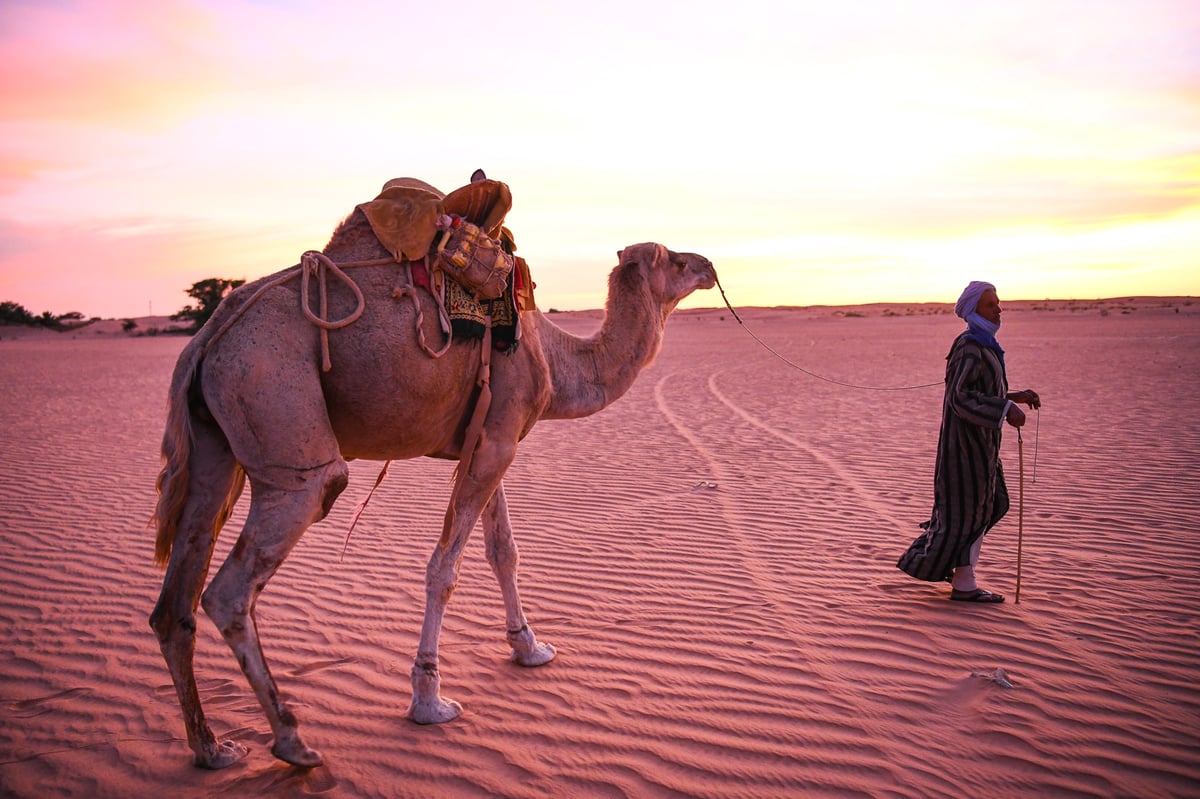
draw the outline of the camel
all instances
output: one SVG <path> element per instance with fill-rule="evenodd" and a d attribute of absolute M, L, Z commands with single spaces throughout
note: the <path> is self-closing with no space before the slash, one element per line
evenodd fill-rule
<path fill-rule="evenodd" d="M 699 254 L 673 252 L 658 243 L 636 244 L 621 250 L 611 275 L 602 327 L 590 338 L 570 335 L 537 310 L 521 313 L 519 346 L 490 357 L 491 402 L 472 450 L 463 451 L 480 386 L 481 339 L 455 339 L 439 358 L 419 349 L 418 337 L 444 337 L 431 294 L 404 284 L 404 274 L 357 209 L 337 227 L 322 254 L 343 269 L 354 285 L 333 281 L 328 288 L 328 318 L 349 318 L 361 291 L 357 322 L 325 332 L 329 371 L 322 370 L 322 333 L 301 311 L 301 289 L 281 271 L 232 292 L 181 353 L 170 384 L 155 519 L 158 561 L 167 564 L 161 593 L 150 619 L 177 693 L 195 766 L 216 769 L 232 765 L 249 752 L 242 743 L 215 738 L 202 709 L 193 666 L 198 608 L 201 604 L 235 655 L 272 728 L 274 757 L 306 769 L 323 764 L 322 755 L 302 742 L 296 717 L 282 698 L 261 647 L 255 619 L 255 601 L 307 528 L 325 517 L 348 482 L 348 459 L 392 460 L 425 457 L 459 460 L 460 471 L 447 508 L 443 532 L 427 564 L 424 618 L 411 674 L 412 696 L 406 717 L 422 725 L 455 719 L 463 708 L 440 694 L 438 639 L 469 535 L 481 519 L 487 559 L 500 585 L 513 661 L 524 666 L 544 665 L 557 655 L 554 647 L 537 639 L 523 611 L 517 587 L 518 557 L 502 481 L 520 442 L 540 419 L 574 419 L 598 412 L 622 396 L 661 349 L 667 316 L 693 291 L 715 286 L 715 267 Z M 248 515 L 235 545 L 205 590 L 216 539 L 249 479 L 252 491 Z"/>

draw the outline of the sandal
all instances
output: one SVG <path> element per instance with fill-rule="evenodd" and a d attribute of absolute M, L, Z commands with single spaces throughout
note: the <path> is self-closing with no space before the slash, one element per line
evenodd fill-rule
<path fill-rule="evenodd" d="M 962 591 L 953 589 L 949 598 L 954 601 L 972 602 L 979 603 L 1001 603 L 1005 601 L 1005 597 L 1001 594 L 991 592 L 981 588 L 978 588 L 972 591 Z"/>

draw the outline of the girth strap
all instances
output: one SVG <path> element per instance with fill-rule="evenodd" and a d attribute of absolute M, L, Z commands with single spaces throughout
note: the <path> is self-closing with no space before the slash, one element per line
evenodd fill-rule
<path fill-rule="evenodd" d="M 481 358 L 477 381 L 480 391 L 469 423 L 466 430 L 458 465 L 455 471 L 455 482 L 445 516 L 443 531 L 440 541 L 440 546 L 448 544 L 455 516 L 455 506 L 462 487 L 469 475 L 469 471 L 475 451 L 482 437 L 486 417 L 491 404 L 492 394 L 490 387 L 490 359 L 492 347 L 492 324 L 488 316 L 481 346 Z"/>

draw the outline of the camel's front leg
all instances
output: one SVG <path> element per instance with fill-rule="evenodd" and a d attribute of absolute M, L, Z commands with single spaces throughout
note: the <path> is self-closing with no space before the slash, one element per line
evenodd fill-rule
<path fill-rule="evenodd" d="M 443 618 L 450 598 L 456 586 L 464 548 L 484 507 L 497 487 L 515 452 L 515 444 L 505 447 L 493 441 L 482 442 L 471 463 L 469 473 L 457 478 L 446 514 L 442 536 L 428 564 L 426 574 L 426 606 L 417 654 L 412 670 L 413 697 L 407 714 L 411 720 L 422 724 L 443 723 L 455 718 L 463 711 L 459 703 L 441 698 L 438 649 Z"/>
<path fill-rule="evenodd" d="M 412 699 L 406 716 L 419 724 L 432 724 L 450 721 L 461 714 L 462 708 L 458 702 L 441 698 L 438 646 L 444 613 L 457 582 L 462 553 L 470 532 L 470 527 L 459 533 L 461 519 L 451 523 L 448 518 L 447 527 L 455 530 L 449 539 L 444 535 L 427 565 L 426 578 L 426 605 L 418 651 L 412 670 Z M 477 515 L 471 515 L 469 522 L 473 526 Z"/>
<path fill-rule="evenodd" d="M 487 556 L 500 585 L 506 612 L 507 639 L 513 649 L 511 659 L 518 664 L 531 667 L 542 665 L 554 659 L 556 652 L 553 646 L 539 642 L 530 627 L 524 614 L 517 586 L 519 555 L 514 539 L 502 482 L 485 508 L 482 518 Z"/>

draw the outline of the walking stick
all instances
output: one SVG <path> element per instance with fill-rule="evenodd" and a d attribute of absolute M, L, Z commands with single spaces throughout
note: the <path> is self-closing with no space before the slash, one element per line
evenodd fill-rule
<path fill-rule="evenodd" d="M 1024 492 L 1024 472 L 1023 443 L 1020 426 L 1017 428 L 1018 438 L 1019 484 L 1018 519 L 1018 537 L 1017 570 L 1015 598 L 1015 603 L 1020 604 L 1022 561 Z"/>

